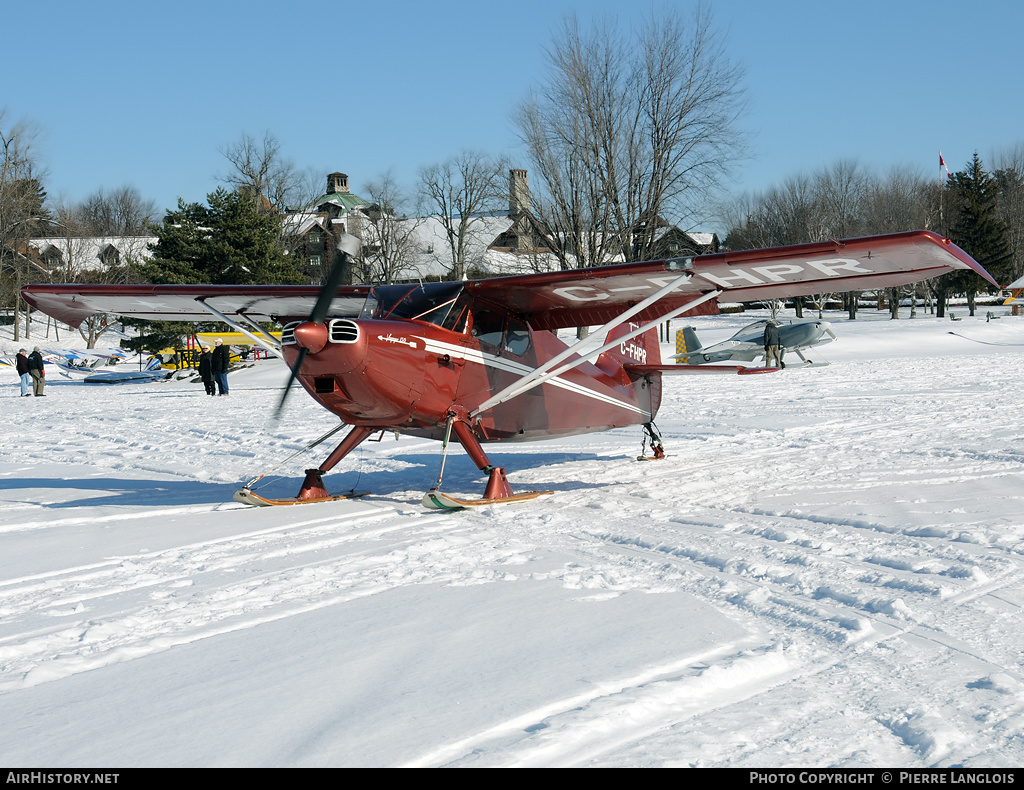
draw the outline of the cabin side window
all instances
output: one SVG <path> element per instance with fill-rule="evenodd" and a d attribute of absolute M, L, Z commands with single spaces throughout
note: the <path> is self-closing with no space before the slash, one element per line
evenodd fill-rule
<path fill-rule="evenodd" d="M 472 310 L 472 324 L 471 335 L 485 345 L 495 348 L 516 356 L 523 356 L 530 349 L 531 338 L 529 326 L 523 321 L 507 315 L 503 312 L 483 307 Z"/>
<path fill-rule="evenodd" d="M 505 318 L 504 314 L 485 308 L 473 310 L 472 336 L 484 344 L 497 348 L 501 346 Z"/>

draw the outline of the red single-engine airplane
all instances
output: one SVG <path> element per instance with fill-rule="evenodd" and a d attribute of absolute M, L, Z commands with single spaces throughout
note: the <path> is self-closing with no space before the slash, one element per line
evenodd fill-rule
<path fill-rule="evenodd" d="M 995 285 L 981 266 L 951 242 L 925 230 L 883 236 L 470 281 L 376 286 L 339 286 L 340 264 L 323 287 L 226 285 L 29 285 L 21 293 L 31 306 L 74 326 L 100 312 L 154 320 L 222 320 L 265 346 L 274 342 L 257 324 L 272 321 L 285 325 L 280 348 L 293 373 L 286 390 L 296 378 L 312 397 L 352 429 L 319 468 L 308 470 L 298 496 L 285 500 L 267 500 L 244 487 L 235 498 L 253 504 L 294 504 L 338 499 L 327 492 L 321 477 L 369 436 L 384 430 L 441 440 L 446 451 L 452 433 L 488 480 L 482 500 L 459 500 L 440 491 L 440 481 L 424 497 L 424 505 L 445 508 L 530 499 L 545 491 L 514 494 L 502 468 L 492 467 L 482 443 L 538 440 L 639 424 L 648 432 L 657 458 L 664 455 L 653 421 L 661 404 L 663 373 L 761 373 L 768 369 L 738 366 L 662 364 L 655 325 L 720 297 L 737 302 L 890 287 L 930 278 L 955 269 L 971 269 Z M 557 338 L 555 329 L 603 324 L 586 339 L 569 346 Z M 349 236 L 342 256 L 356 251 Z"/>

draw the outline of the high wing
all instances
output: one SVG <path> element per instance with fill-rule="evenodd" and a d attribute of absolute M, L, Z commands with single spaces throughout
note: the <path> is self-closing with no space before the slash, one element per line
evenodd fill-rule
<path fill-rule="evenodd" d="M 667 296 L 637 314 L 633 321 L 653 320 L 701 294 L 720 289 L 719 301 L 745 302 L 812 294 L 891 287 L 928 279 L 956 269 L 972 269 L 989 282 L 996 284 L 984 269 L 959 247 L 928 230 L 759 250 L 731 252 L 688 258 L 613 265 L 586 269 L 496 278 L 467 282 L 467 290 L 482 298 L 502 304 L 524 317 L 534 328 L 551 329 L 605 323 L 688 270 L 694 276 Z"/>
<path fill-rule="evenodd" d="M 686 273 L 691 275 L 670 293 L 634 315 L 636 321 L 652 321 L 704 294 L 722 290 L 719 300 L 752 301 L 820 293 L 892 287 L 933 277 L 955 269 L 971 269 L 995 285 L 985 270 L 957 246 L 928 230 L 752 251 L 736 252 L 470 281 L 465 284 L 469 294 L 505 307 L 539 330 L 605 324 Z M 21 289 L 25 299 L 32 306 L 75 327 L 95 312 L 156 320 L 210 320 L 212 314 L 243 315 L 255 321 L 275 320 L 282 323 L 307 317 L 317 299 L 317 286 L 183 285 L 31 285 Z M 328 314 L 332 317 L 358 316 L 370 286 L 340 286 Z"/>
<path fill-rule="evenodd" d="M 318 286 L 236 285 L 88 285 L 78 284 L 44 285 L 28 285 L 22 289 L 24 299 L 32 306 L 72 326 L 78 326 L 88 317 L 97 313 L 109 313 L 127 317 L 153 320 L 208 321 L 215 317 L 203 304 L 229 316 L 244 315 L 257 322 L 276 321 L 283 323 L 304 318 L 310 314 L 320 290 Z M 359 315 L 370 286 L 340 286 L 331 309 L 332 317 L 354 317 Z"/>

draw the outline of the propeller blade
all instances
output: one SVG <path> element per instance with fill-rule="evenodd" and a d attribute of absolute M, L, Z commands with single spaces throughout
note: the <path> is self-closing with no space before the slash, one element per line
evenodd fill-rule
<path fill-rule="evenodd" d="M 323 323 L 328 314 L 337 290 L 340 285 L 346 268 L 359 248 L 359 241 L 355 236 L 344 234 L 338 244 L 340 253 L 325 282 L 320 290 L 308 320 L 314 323 Z M 302 346 L 288 381 L 272 417 L 275 422 L 279 420 L 292 385 L 298 377 L 304 360 L 310 349 Z"/>
<path fill-rule="evenodd" d="M 277 422 L 279 419 L 293 383 L 297 380 L 303 361 L 309 350 L 303 347 L 300 350 L 294 366 L 291 370 L 291 374 L 282 394 L 281 398 L 272 416 L 273 421 Z"/>
<path fill-rule="evenodd" d="M 340 253 L 326 281 L 320 291 L 317 300 L 309 317 L 310 322 L 320 323 L 325 320 L 338 287 L 341 283 L 345 268 L 351 261 L 353 256 L 358 250 L 359 243 L 357 238 L 345 233 L 338 244 Z"/>
<path fill-rule="evenodd" d="M 345 266 L 351 259 L 347 252 L 342 252 L 329 274 L 318 295 L 317 300 L 309 317 L 309 321 L 317 323 L 323 322 L 327 316 L 332 302 L 343 277 Z"/>

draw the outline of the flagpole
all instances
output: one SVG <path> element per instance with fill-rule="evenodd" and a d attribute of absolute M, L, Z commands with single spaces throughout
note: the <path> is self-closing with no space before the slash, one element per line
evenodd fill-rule
<path fill-rule="evenodd" d="M 940 189 L 939 196 L 940 200 L 939 204 L 940 222 L 940 231 L 944 238 L 946 235 L 946 231 L 944 217 L 944 185 L 942 179 L 942 172 L 945 165 L 941 150 L 939 151 L 939 182 L 938 184 Z"/>

